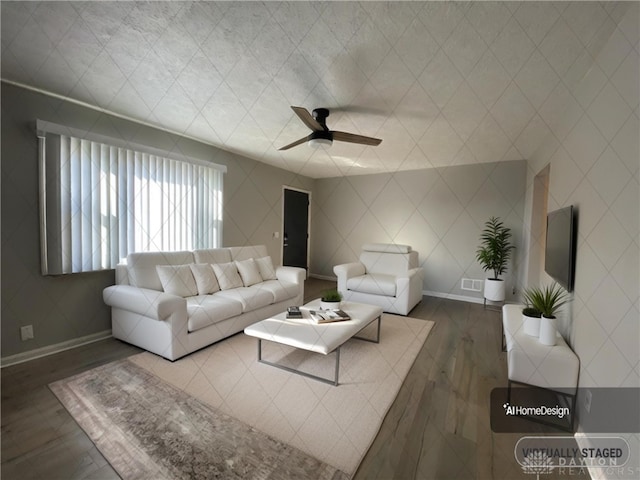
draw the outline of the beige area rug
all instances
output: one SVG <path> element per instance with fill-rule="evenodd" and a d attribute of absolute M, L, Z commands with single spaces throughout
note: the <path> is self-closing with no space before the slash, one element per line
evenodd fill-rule
<path fill-rule="evenodd" d="M 50 385 L 54 392 L 123 478 L 318 478 L 337 479 L 352 476 L 373 441 L 388 410 L 433 325 L 430 321 L 385 314 L 382 320 L 380 344 L 351 339 L 341 348 L 340 385 L 335 387 L 257 362 L 257 340 L 242 333 L 174 362 L 146 352 Z M 332 378 L 335 365 L 335 353 L 326 356 L 294 349 L 269 342 L 263 342 L 263 358 L 319 375 Z M 375 337 L 375 322 L 359 335 L 371 338 Z"/>
<path fill-rule="evenodd" d="M 134 356 L 130 359 L 178 388 L 231 416 L 348 474 L 353 475 L 376 435 L 383 420 L 434 322 L 384 313 L 381 326 L 381 339 L 379 344 L 353 339 L 345 343 L 341 349 L 339 386 L 335 387 L 257 362 L 257 342 L 255 338 L 240 334 L 172 363 L 148 352 Z M 335 365 L 335 353 L 325 356 L 263 341 L 263 358 L 321 376 L 332 378 Z M 369 338 L 375 338 L 375 322 L 358 335 Z"/>

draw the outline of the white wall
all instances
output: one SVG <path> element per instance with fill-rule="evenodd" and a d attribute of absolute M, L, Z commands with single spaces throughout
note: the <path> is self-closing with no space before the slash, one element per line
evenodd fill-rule
<path fill-rule="evenodd" d="M 604 386 L 639 385 L 639 289 L 639 172 L 640 166 L 638 105 L 639 63 L 637 23 L 638 4 L 634 3 L 575 91 L 562 123 L 558 125 L 529 162 L 527 185 L 531 191 L 534 175 L 550 162 L 549 211 L 573 204 L 578 212 L 578 238 L 575 289 L 571 315 L 562 325 L 563 334 L 569 338 L 582 361 L 582 384 Z"/>
<path fill-rule="evenodd" d="M 104 135 L 126 139 L 171 151 L 178 150 L 189 156 L 226 165 L 228 169 L 224 179 L 223 245 L 266 244 L 275 264 L 280 261 L 281 241 L 273 238 L 273 232 L 281 230 L 282 184 L 311 190 L 314 180 L 233 154 L 199 142 L 134 123 L 52 97 L 2 83 L 2 184 L 2 332 L 2 358 L 109 331 L 111 327 L 110 312 L 102 300 L 102 290 L 115 282 L 113 270 L 44 278 L 40 273 L 39 223 L 38 214 L 38 146 L 34 124 L 37 118 L 78 128 L 87 128 Z M 24 342 L 20 341 L 20 326 L 33 325 L 36 338 Z"/>
<path fill-rule="evenodd" d="M 481 230 L 490 216 L 498 216 L 512 229 L 513 243 L 520 249 L 523 221 L 526 169 L 526 161 L 511 161 L 482 164 L 436 168 L 385 174 L 354 176 L 316 180 L 312 206 L 313 224 L 311 273 L 323 276 L 333 276 L 333 266 L 342 263 L 356 261 L 363 243 L 384 242 L 407 244 L 419 252 L 420 263 L 424 269 L 424 291 L 454 298 L 461 296 L 481 299 L 483 294 L 460 290 L 461 278 L 484 279 L 486 275 L 475 259 Z M 520 256 L 516 253 L 505 277 L 509 293 L 515 284 Z"/>
<path fill-rule="evenodd" d="M 633 2 L 619 22 L 617 28 L 596 58 L 594 63 L 565 105 L 565 115 L 528 163 L 528 203 L 526 211 L 530 212 L 534 176 L 550 163 L 549 211 L 573 204 L 578 210 L 578 236 L 575 289 L 572 303 L 560 323 L 562 333 L 581 359 L 580 387 L 640 387 L 640 379 L 639 222 L 640 212 L 639 181 L 640 160 L 639 137 L 639 22 L 638 3 Z M 639 452 L 637 436 L 632 441 L 632 451 Z M 587 416 L 580 401 L 580 413 Z"/>

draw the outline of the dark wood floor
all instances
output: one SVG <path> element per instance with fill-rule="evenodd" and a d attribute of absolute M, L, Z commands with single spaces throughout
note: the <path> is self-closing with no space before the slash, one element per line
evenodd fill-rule
<path fill-rule="evenodd" d="M 356 479 L 532 479 L 531 474 L 524 474 L 514 460 L 513 447 L 522 434 L 492 434 L 489 424 L 489 394 L 492 388 L 506 385 L 506 361 L 501 349 L 500 313 L 484 309 L 481 305 L 426 297 L 411 313 L 412 317 L 434 320 L 435 325 L 409 373 L 373 444 L 355 475 Z M 49 383 L 141 351 L 112 338 L 48 357 L 2 369 L 1 479 L 110 479 L 119 477 L 47 387 Z M 305 299 L 317 298 L 320 292 L 336 283 L 312 279 L 305 286 Z M 545 475 L 546 479 L 560 477 Z"/>

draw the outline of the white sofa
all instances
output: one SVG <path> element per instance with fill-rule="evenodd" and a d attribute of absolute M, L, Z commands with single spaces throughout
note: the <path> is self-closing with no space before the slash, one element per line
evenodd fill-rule
<path fill-rule="evenodd" d="M 423 271 L 418 265 L 418 252 L 414 251 L 408 245 L 373 243 L 363 245 L 359 261 L 335 266 L 334 271 L 337 277 L 337 287 L 345 300 L 350 301 L 381 306 L 385 312 L 406 315 L 422 300 Z"/>
<path fill-rule="evenodd" d="M 112 308 L 112 332 L 114 337 L 169 359 L 174 360 L 243 330 L 247 326 L 286 310 L 289 305 L 303 304 L 305 270 L 297 267 L 273 267 L 265 245 L 188 251 L 131 253 L 125 263 L 116 267 L 116 285 L 108 287 L 103 291 L 104 302 Z"/>

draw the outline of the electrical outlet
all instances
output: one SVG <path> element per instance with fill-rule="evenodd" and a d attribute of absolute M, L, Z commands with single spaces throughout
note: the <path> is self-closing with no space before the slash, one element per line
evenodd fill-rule
<path fill-rule="evenodd" d="M 34 337 L 33 327 L 32 325 L 28 325 L 20 328 L 21 340 L 24 341 L 35 338 Z"/>
<path fill-rule="evenodd" d="M 592 393 L 590 390 L 586 390 L 584 404 L 586 412 L 589 413 L 591 408 L 592 398 Z"/>

